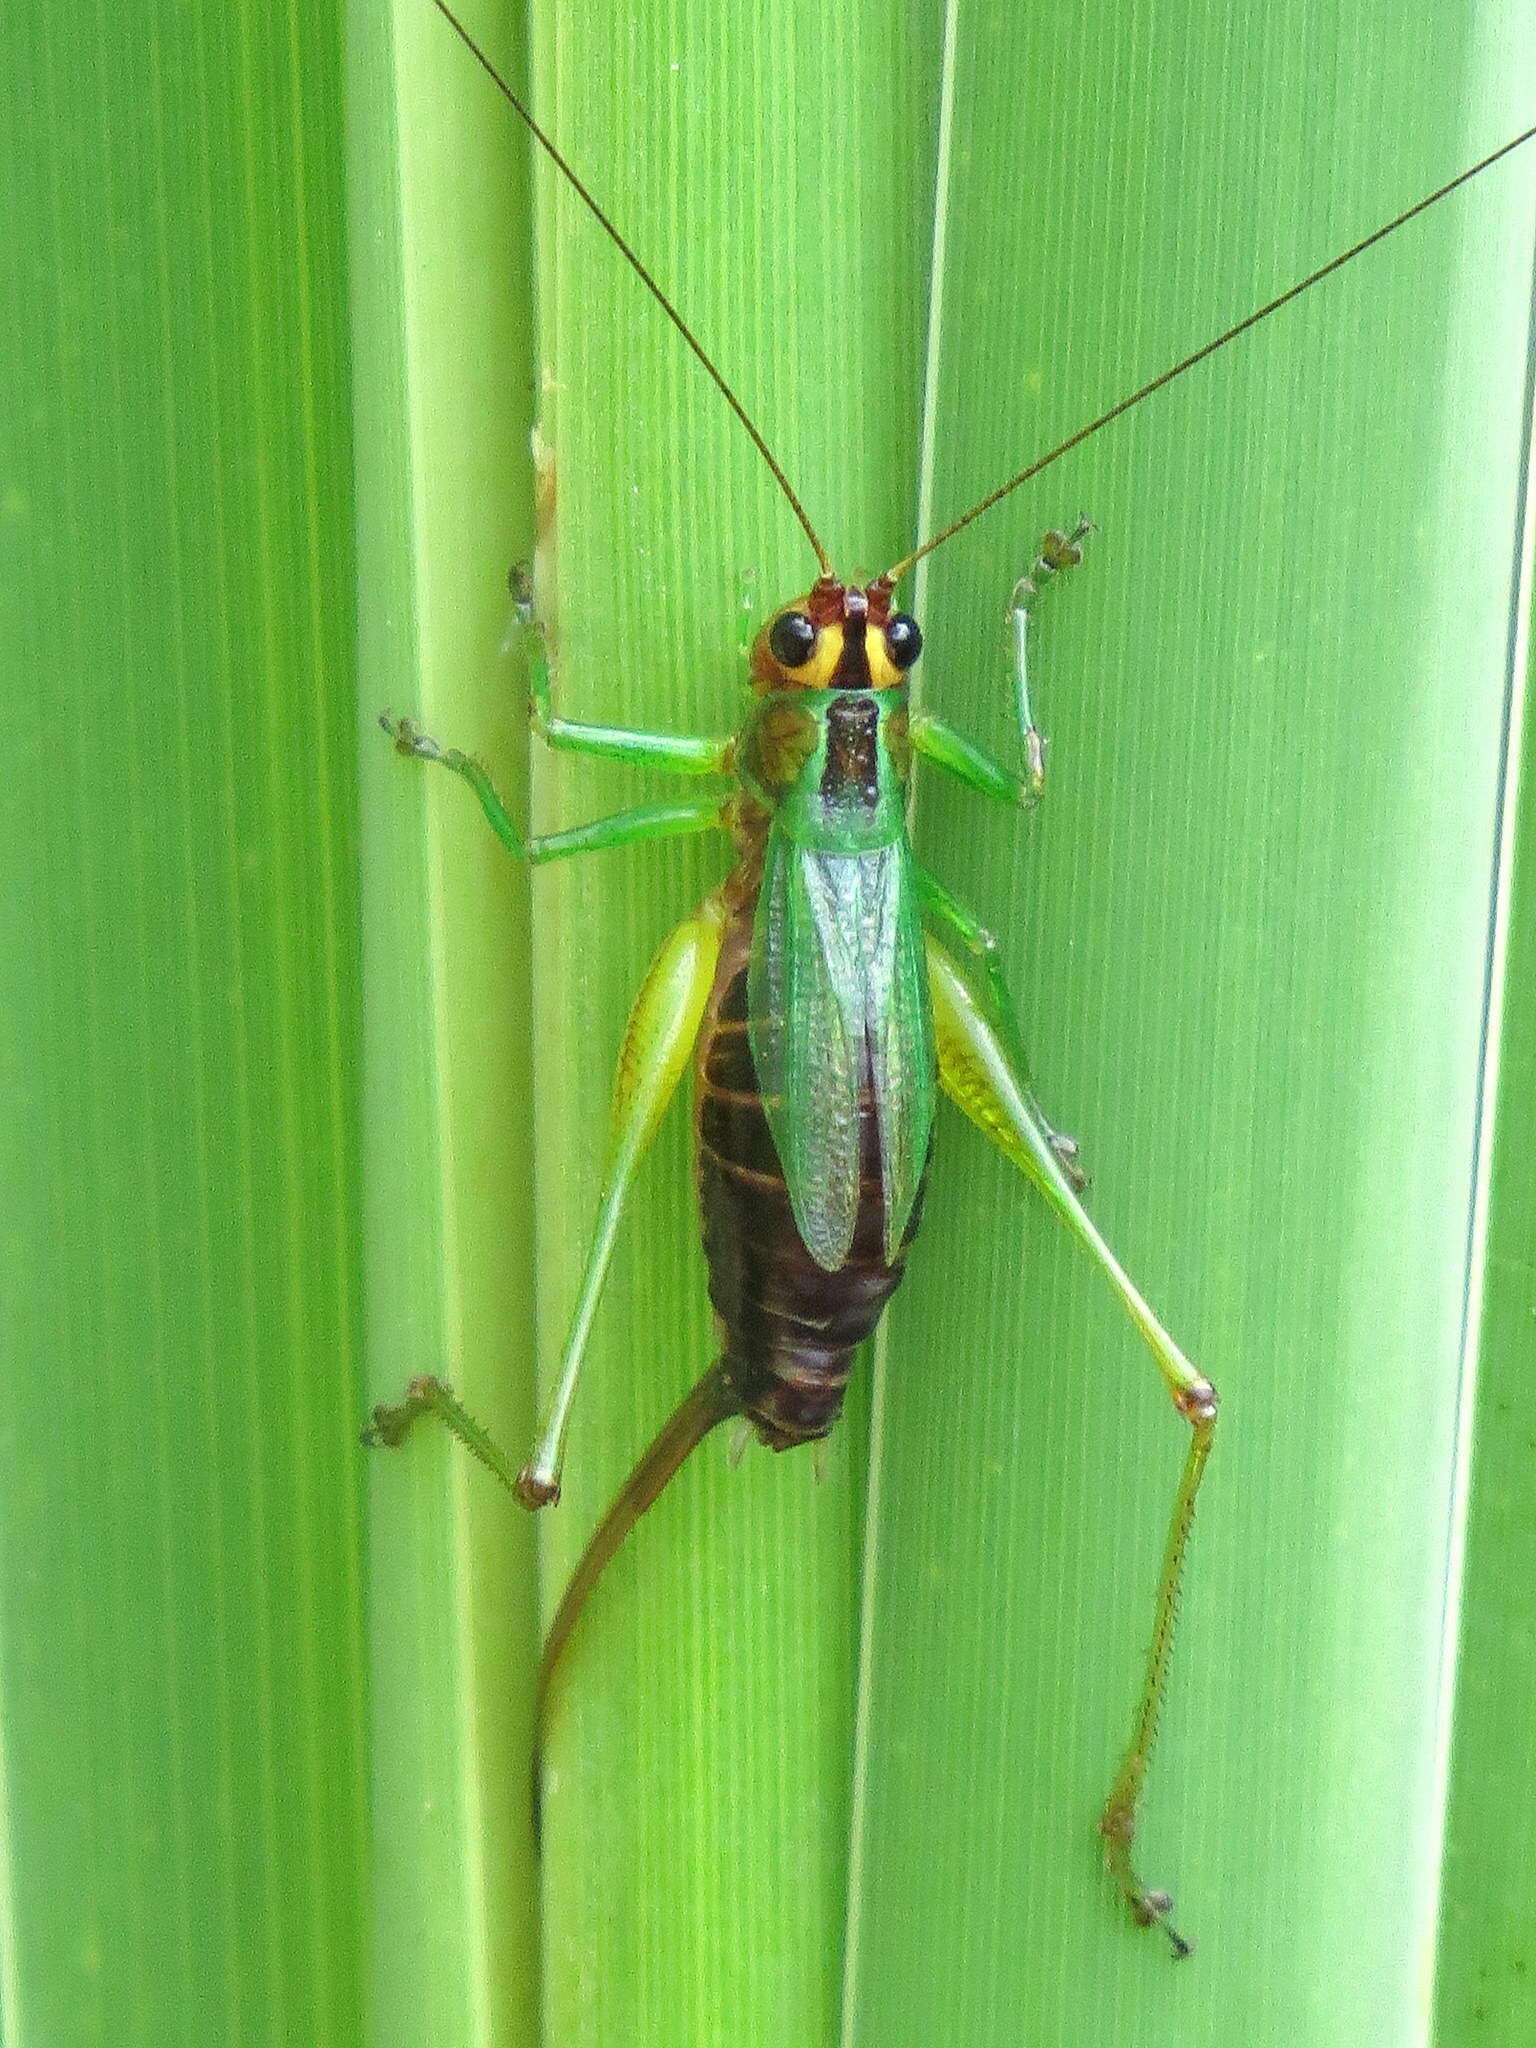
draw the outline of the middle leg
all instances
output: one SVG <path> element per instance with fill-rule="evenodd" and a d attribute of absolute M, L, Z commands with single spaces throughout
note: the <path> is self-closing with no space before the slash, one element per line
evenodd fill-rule
<path fill-rule="evenodd" d="M 441 765 L 462 778 L 474 792 L 493 831 L 512 855 L 532 866 L 577 854 L 716 829 L 730 830 L 726 813 L 729 799 L 718 796 L 649 803 L 555 833 L 524 837 L 501 799 L 483 763 L 456 748 L 445 747 L 409 720 L 382 714 L 379 721 L 401 754 Z"/>
<path fill-rule="evenodd" d="M 1011 595 L 1008 617 L 1012 649 L 1016 720 L 1025 757 L 1025 769 L 1022 774 L 999 763 L 981 747 L 933 715 L 921 711 L 912 721 L 912 742 L 917 751 L 979 793 L 1021 808 L 1032 808 L 1043 796 L 1045 785 L 1045 742 L 1035 723 L 1029 685 L 1028 642 L 1033 606 L 1044 587 L 1064 570 L 1082 562 L 1084 540 L 1093 529 L 1090 521 L 1080 518 L 1070 534 L 1049 531 L 1029 572 L 1018 580 Z"/>

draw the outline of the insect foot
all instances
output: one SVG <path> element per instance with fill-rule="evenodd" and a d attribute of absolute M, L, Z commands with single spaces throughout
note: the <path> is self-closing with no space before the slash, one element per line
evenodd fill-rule
<path fill-rule="evenodd" d="M 403 1442 L 413 1423 L 422 1415 L 432 1412 L 440 1397 L 452 1398 L 449 1389 L 434 1377 L 424 1375 L 411 1379 L 401 1402 L 394 1404 L 379 1403 L 373 1408 L 370 1422 L 361 1433 L 361 1443 L 372 1448 L 396 1448 Z"/>
<path fill-rule="evenodd" d="M 1067 1133 L 1051 1130 L 1049 1134 L 1049 1142 L 1074 1192 L 1081 1195 L 1089 1187 L 1089 1177 L 1081 1164 L 1081 1148 L 1077 1138 Z"/>
<path fill-rule="evenodd" d="M 402 1402 L 374 1406 L 371 1423 L 362 1433 L 362 1443 L 371 1447 L 398 1447 L 419 1417 L 434 1415 L 507 1490 L 524 1499 L 501 1448 L 459 1401 L 448 1386 L 433 1375 L 421 1375 L 409 1381 Z"/>
<path fill-rule="evenodd" d="M 1079 566 L 1084 558 L 1084 541 L 1097 530 L 1093 520 L 1080 515 L 1069 535 L 1055 528 L 1044 534 L 1037 557 L 1027 574 L 1015 585 L 1010 607 L 1014 608 L 1037 596 L 1046 584 L 1064 569 Z"/>
<path fill-rule="evenodd" d="M 1144 1886 L 1134 1873 L 1130 1861 L 1130 1847 L 1134 1832 L 1134 1802 L 1112 1798 L 1099 1823 L 1099 1831 L 1104 1840 L 1106 1863 L 1129 1907 L 1137 1926 L 1160 1926 L 1169 1940 L 1176 1960 L 1183 1960 L 1193 1952 L 1193 1944 L 1178 1932 L 1170 1920 L 1173 1902 L 1171 1894 L 1161 1889 Z"/>
<path fill-rule="evenodd" d="M 391 737 L 397 752 L 405 756 L 440 761 L 444 759 L 444 750 L 441 745 L 424 732 L 409 718 L 397 718 L 390 712 L 379 714 L 379 726 Z"/>
<path fill-rule="evenodd" d="M 412 1378 L 400 1403 L 375 1405 L 369 1425 L 362 1431 L 361 1442 L 370 1447 L 394 1448 L 401 1445 L 415 1421 L 432 1414 L 476 1457 L 525 1508 L 534 1509 L 556 1502 L 561 1494 L 558 1468 L 535 1455 L 514 1477 L 504 1453 L 494 1440 L 468 1412 L 446 1384 L 431 1374 Z"/>

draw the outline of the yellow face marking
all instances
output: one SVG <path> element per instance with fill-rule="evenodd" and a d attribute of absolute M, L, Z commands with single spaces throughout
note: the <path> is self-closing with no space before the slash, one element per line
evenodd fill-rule
<path fill-rule="evenodd" d="M 903 681 L 903 674 L 890 659 L 883 629 L 871 626 L 866 630 L 865 649 L 871 688 L 877 690 L 891 688 Z"/>
<path fill-rule="evenodd" d="M 776 620 L 770 620 L 758 639 L 754 654 L 754 679 L 761 678 L 769 689 L 821 689 L 829 687 L 841 658 L 844 628 L 840 622 L 821 627 L 809 661 L 795 668 L 784 667 L 774 657 L 768 644 L 768 635 Z M 775 619 L 787 612 L 804 609 L 800 603 L 782 607 Z"/>
<path fill-rule="evenodd" d="M 842 657 L 845 627 L 840 621 L 821 627 L 809 661 L 790 669 L 776 661 L 767 639 L 775 620 L 785 612 L 804 609 L 800 603 L 782 607 L 755 638 L 751 660 L 751 680 L 757 691 L 806 689 L 817 690 L 832 687 Z M 904 681 L 904 675 L 890 659 L 883 629 L 870 625 L 866 630 L 864 644 L 869 680 L 867 687 L 877 691 L 896 687 Z"/>

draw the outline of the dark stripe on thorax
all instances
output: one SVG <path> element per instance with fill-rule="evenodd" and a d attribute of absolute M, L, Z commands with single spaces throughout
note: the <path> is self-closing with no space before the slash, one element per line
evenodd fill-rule
<path fill-rule="evenodd" d="M 873 808 L 879 797 L 878 733 L 879 711 L 873 698 L 854 696 L 831 703 L 826 713 L 827 736 L 825 761 L 819 789 L 823 798 L 832 802 L 853 800 Z"/>

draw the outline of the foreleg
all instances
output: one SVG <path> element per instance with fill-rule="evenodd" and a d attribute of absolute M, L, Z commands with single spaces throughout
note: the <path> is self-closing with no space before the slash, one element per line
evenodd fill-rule
<path fill-rule="evenodd" d="M 1011 595 L 1008 618 L 1012 651 L 1015 713 L 1025 760 L 1024 773 L 1008 768 L 943 721 L 923 711 L 912 720 L 912 740 L 917 751 L 977 792 L 1016 807 L 1030 808 L 1042 798 L 1045 786 L 1045 743 L 1035 723 L 1029 684 L 1028 641 L 1034 603 L 1046 585 L 1064 570 L 1082 562 L 1084 540 L 1093 529 L 1090 520 L 1080 519 L 1069 535 L 1053 530 L 1043 538 L 1039 555 L 1027 575 L 1018 580 Z"/>

